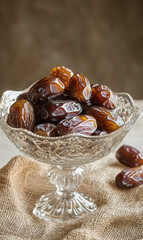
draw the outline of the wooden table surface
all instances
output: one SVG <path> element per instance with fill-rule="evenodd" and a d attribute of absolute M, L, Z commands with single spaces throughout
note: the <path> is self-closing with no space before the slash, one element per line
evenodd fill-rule
<path fill-rule="evenodd" d="M 19 155 L 21 154 L 14 145 L 10 141 L 6 136 L 0 128 L 0 168 L 1 168 L 8 163 L 11 158 L 17 155 Z M 137 148 L 143 153 L 143 115 L 140 119 L 131 130 L 127 135 L 125 139 L 122 141 L 121 145 L 125 143 L 129 145 L 131 145 Z M 143 110 L 143 100 L 135 100 L 136 104 L 139 108 Z"/>

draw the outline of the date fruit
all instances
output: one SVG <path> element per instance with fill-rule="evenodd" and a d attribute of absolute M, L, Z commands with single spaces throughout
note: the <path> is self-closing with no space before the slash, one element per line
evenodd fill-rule
<path fill-rule="evenodd" d="M 79 115 L 72 118 L 68 119 L 66 119 L 62 120 L 61 122 L 57 124 L 57 128 L 59 135 L 65 135 L 71 133 L 80 133 L 88 135 L 91 135 L 96 130 L 97 126 L 96 120 L 91 116 L 85 115 Z"/>
<path fill-rule="evenodd" d="M 121 188 L 122 189 L 130 188 L 138 186 L 142 184 L 143 184 L 143 166 L 139 166 L 141 167 L 129 168 L 131 169 L 126 169 L 121 172 L 116 176 L 115 180 L 117 187 Z"/>
<path fill-rule="evenodd" d="M 104 85 L 95 84 L 93 85 L 92 86 L 92 91 L 91 102 L 94 106 L 95 105 L 101 106 L 107 108 L 111 110 L 116 108 L 117 106 L 117 95 L 113 93 L 111 89 Z"/>
<path fill-rule="evenodd" d="M 45 105 L 42 110 L 41 113 L 42 118 L 56 123 L 64 119 L 70 118 L 80 114 L 82 110 L 82 108 L 80 104 L 72 100 L 52 100 L 45 104 Z"/>
<path fill-rule="evenodd" d="M 35 103 L 31 103 L 33 106 L 34 111 L 35 123 L 37 125 L 44 120 L 41 119 L 41 111 L 43 104 Z M 27 95 L 27 93 L 22 93 L 24 94 L 20 94 L 17 98 L 17 100 L 25 100 L 23 99 L 28 100 Z"/>
<path fill-rule="evenodd" d="M 109 110 L 105 109 L 101 107 L 96 107 L 94 106 L 86 110 L 86 114 L 93 116 L 96 119 L 98 127 L 109 133 L 110 133 L 118 129 L 122 126 L 123 126 L 124 123 L 121 117 L 115 113 Z"/>
<path fill-rule="evenodd" d="M 34 128 L 33 132 L 38 135 L 48 137 L 53 137 L 58 136 L 57 130 L 55 125 L 53 124 L 47 123 L 43 123 L 45 124 L 40 124 L 34 127 Z"/>
<path fill-rule="evenodd" d="M 119 161 L 127 166 L 132 167 L 137 167 L 143 164 L 143 155 L 136 149 L 132 147 L 127 145 L 122 145 L 124 146 L 121 146 L 118 150 L 116 154 L 116 157 Z"/>
<path fill-rule="evenodd" d="M 41 123 L 46 122 L 42 119 L 41 115 L 41 111 L 43 106 L 43 104 L 36 103 L 36 105 L 34 102 L 33 106 L 35 119 L 35 125 L 37 125 Z"/>
<path fill-rule="evenodd" d="M 84 103 L 90 100 L 91 96 L 91 88 L 89 80 L 84 76 L 82 74 L 78 73 L 75 74 L 71 77 L 69 86 L 70 88 L 70 94 L 73 99 L 79 102 Z"/>
<path fill-rule="evenodd" d="M 11 105 L 10 110 L 7 121 L 8 125 L 15 128 L 23 128 L 32 131 L 35 123 L 34 114 L 34 110 L 32 104 L 26 100 L 18 100 L 13 104 Z"/>
<path fill-rule="evenodd" d="M 25 100 L 23 99 L 28 100 L 27 95 L 27 93 L 24 93 L 20 94 L 17 98 L 17 100 Z"/>
<path fill-rule="evenodd" d="M 69 92 L 68 91 L 64 91 L 63 94 L 58 97 L 57 97 L 53 100 L 74 100 L 69 96 Z"/>
<path fill-rule="evenodd" d="M 68 90 L 69 90 L 69 86 L 70 78 L 72 77 L 74 73 L 72 72 L 73 71 L 63 66 L 57 66 L 53 68 L 50 75 L 52 76 L 50 77 L 55 77 L 60 79 L 65 86 L 65 89 Z"/>
<path fill-rule="evenodd" d="M 27 95 L 28 96 L 28 100 L 33 102 L 35 103 L 39 102 L 40 103 L 46 102 L 48 100 L 54 99 L 62 94 L 65 88 L 64 84 L 57 78 L 47 77 L 36 82 L 30 89 Z"/>
<path fill-rule="evenodd" d="M 46 124 L 56 124 L 57 128 L 58 134 L 63 135 L 70 133 L 79 133 L 96 136 L 103 136 L 120 128 L 124 123 L 120 116 L 120 109 L 117 108 L 117 96 L 113 93 L 111 89 L 104 85 L 95 84 L 91 86 L 89 81 L 82 73 L 73 73 L 72 70 L 63 66 L 57 66 L 52 69 L 49 77 L 46 77 L 37 81 L 29 88 L 28 92 L 20 94 L 17 98 L 17 102 L 11 106 L 10 113 L 6 122 L 11 126 L 16 127 L 22 127 L 32 131 L 35 125 L 36 126 L 43 124 L 39 131 L 46 132 Z M 36 127 L 34 131 L 38 131 Z"/>

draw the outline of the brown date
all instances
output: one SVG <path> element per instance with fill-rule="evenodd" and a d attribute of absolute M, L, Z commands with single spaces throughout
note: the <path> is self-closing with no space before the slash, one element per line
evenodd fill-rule
<path fill-rule="evenodd" d="M 109 110 L 105 109 L 101 107 L 96 107 L 94 106 L 86 110 L 86 114 L 93 116 L 96 119 L 98 127 L 109 133 L 110 133 L 120 128 L 124 123 L 121 117 L 115 113 Z"/>
<path fill-rule="evenodd" d="M 36 125 L 43 121 L 41 118 L 41 111 L 43 104 L 37 103 L 31 103 L 33 106 L 34 111 L 35 123 Z M 27 93 L 22 93 L 24 94 L 20 94 L 17 98 L 17 100 L 24 100 L 24 99 L 28 100 L 27 95 Z"/>
<path fill-rule="evenodd" d="M 46 102 L 48 100 L 54 99 L 62 94 L 65 88 L 64 84 L 57 78 L 47 77 L 36 82 L 30 89 L 27 95 L 28 96 L 28 100 L 33 102 L 35 103 L 39 102 L 40 103 Z"/>
<path fill-rule="evenodd" d="M 82 110 L 82 108 L 80 104 L 72 100 L 52 100 L 46 103 L 41 112 L 41 117 L 52 122 L 54 122 L 56 123 L 64 119 L 70 118 L 80 114 Z"/>
<path fill-rule="evenodd" d="M 24 93 L 20 94 L 17 98 L 17 100 L 25 100 L 23 99 L 28 100 L 27 95 L 27 93 Z"/>
<path fill-rule="evenodd" d="M 53 100 L 73 100 L 70 96 L 68 91 L 64 91 L 64 93 L 58 97 L 57 97 Z"/>
<path fill-rule="evenodd" d="M 113 93 L 111 89 L 104 85 L 95 84 L 93 85 L 92 86 L 92 91 L 91 102 L 94 106 L 95 105 L 101 106 L 107 108 L 111 110 L 116 108 L 117 106 L 117 95 Z"/>
<path fill-rule="evenodd" d="M 37 103 L 31 102 L 32 106 L 33 105 L 35 120 L 35 124 L 38 125 L 38 124 L 43 122 L 43 119 L 41 117 L 41 111 L 43 104 L 39 103 Z M 27 93 L 22 93 L 24 94 L 20 94 L 17 98 L 17 100 L 24 100 L 24 99 L 28 100 L 27 95 Z"/>
<path fill-rule="evenodd" d="M 116 157 L 119 161 L 127 166 L 131 167 L 135 167 L 139 166 L 143 164 L 143 155 L 136 149 L 132 147 L 127 145 L 122 145 L 124 146 L 121 146 L 118 150 L 116 154 Z"/>
<path fill-rule="evenodd" d="M 107 135 L 107 132 L 105 131 L 103 131 L 97 128 L 93 134 L 91 135 L 98 136 L 103 136 Z"/>
<path fill-rule="evenodd" d="M 34 110 L 32 104 L 26 100 L 18 100 L 13 104 L 11 105 L 10 110 L 7 121 L 8 125 L 15 128 L 23 128 L 32 131 L 34 126 L 35 121 L 34 116 Z"/>
<path fill-rule="evenodd" d="M 65 89 L 68 90 L 69 90 L 69 85 L 70 79 L 74 73 L 69 69 L 63 66 L 57 66 L 53 68 L 50 75 L 52 76 L 50 77 L 55 77 L 60 79 L 65 86 Z"/>
<path fill-rule="evenodd" d="M 88 135 L 90 135 L 96 130 L 97 126 L 96 121 L 92 116 L 84 115 L 79 115 L 72 118 L 68 119 L 66 119 L 62 120 L 61 122 L 57 124 L 57 128 L 59 135 L 65 135 L 71 133 L 80 133 Z"/>
<path fill-rule="evenodd" d="M 143 182 L 143 166 L 139 166 L 141 167 L 129 168 L 131 169 L 126 169 L 121 172 L 116 176 L 115 181 L 117 186 L 122 189 L 134 187 L 141 185 Z"/>
<path fill-rule="evenodd" d="M 58 136 L 57 130 L 55 125 L 53 124 L 47 123 L 43 123 L 45 124 L 40 124 L 34 127 L 33 133 L 34 132 L 36 134 L 41 136 L 52 137 Z"/>
<path fill-rule="evenodd" d="M 79 102 L 84 103 L 90 100 L 91 94 L 91 88 L 89 80 L 81 74 L 79 73 L 74 74 L 72 77 L 71 77 L 69 86 L 70 88 L 70 94 L 72 98 Z"/>
<path fill-rule="evenodd" d="M 37 125 L 46 121 L 43 121 L 42 117 L 41 116 L 41 112 L 43 105 L 44 104 L 35 103 L 37 104 L 33 103 L 34 114 L 35 118 L 35 125 Z"/>

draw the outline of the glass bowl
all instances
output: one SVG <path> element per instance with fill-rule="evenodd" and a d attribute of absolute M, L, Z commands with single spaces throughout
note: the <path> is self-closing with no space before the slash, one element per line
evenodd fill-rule
<path fill-rule="evenodd" d="M 80 217 L 85 214 L 88 214 L 96 210 L 96 205 L 94 199 L 78 192 L 77 187 L 80 182 L 84 169 L 83 165 L 98 160 L 113 151 L 120 143 L 141 115 L 142 111 L 136 107 L 132 97 L 126 93 L 117 93 L 118 99 L 118 104 L 117 111 L 124 121 L 124 125 L 117 130 L 109 134 L 102 136 L 89 136 L 81 134 L 69 134 L 64 136 L 54 137 L 47 137 L 39 136 L 25 129 L 15 128 L 10 127 L 6 122 L 10 107 L 16 100 L 18 95 L 28 91 L 29 88 L 22 91 L 7 91 L 3 93 L 0 103 L 0 125 L 6 135 L 16 146 L 23 154 L 36 160 L 51 165 L 49 169 L 48 175 L 50 182 L 56 186 L 57 191 L 43 195 L 36 203 L 33 213 L 38 217 L 45 220 L 49 219 L 60 222 L 66 220 L 71 220 Z"/>

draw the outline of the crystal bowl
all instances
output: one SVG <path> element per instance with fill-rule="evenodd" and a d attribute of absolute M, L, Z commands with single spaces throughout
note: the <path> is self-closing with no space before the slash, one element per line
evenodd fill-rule
<path fill-rule="evenodd" d="M 49 219 L 60 222 L 66 220 L 71 220 L 77 218 L 95 211 L 96 207 L 95 201 L 90 197 L 86 196 L 82 193 L 77 193 L 77 187 L 81 179 L 84 169 L 83 165 L 98 160 L 113 151 L 120 143 L 142 114 L 142 111 L 136 107 L 134 101 L 130 95 L 126 93 L 117 93 L 118 98 L 117 111 L 124 121 L 124 125 L 117 130 L 109 134 L 102 136 L 89 136 L 77 133 L 75 134 L 69 134 L 64 136 L 52 137 L 47 137 L 39 136 L 27 130 L 19 128 L 11 128 L 6 122 L 10 107 L 16 100 L 18 95 L 28 91 L 29 88 L 22 91 L 7 91 L 3 93 L 0 103 L 0 125 L 6 135 L 16 146 L 23 154 L 36 160 L 51 165 L 49 169 L 48 175 L 50 182 L 56 186 L 57 191 L 43 195 L 36 203 L 33 213 L 38 217 L 45 220 Z"/>

